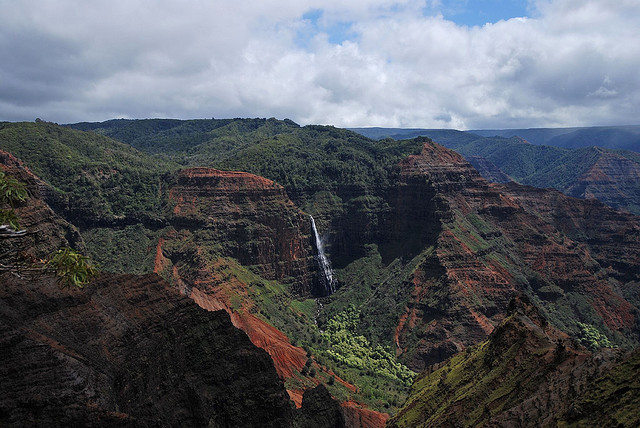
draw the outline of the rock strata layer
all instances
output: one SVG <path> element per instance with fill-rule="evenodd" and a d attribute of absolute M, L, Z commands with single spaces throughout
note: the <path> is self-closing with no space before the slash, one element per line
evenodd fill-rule
<path fill-rule="evenodd" d="M 395 238 L 388 241 L 414 247 L 411 256 L 430 246 L 434 249 L 426 254 L 411 277 L 411 296 L 397 326 L 396 339 L 399 354 L 403 354 L 412 369 L 424 369 L 486 338 L 503 318 L 509 301 L 517 293 L 525 292 L 534 297 L 550 321 L 579 336 L 582 329 L 594 327 L 615 342 L 629 346 L 639 343 L 637 283 L 640 270 L 640 223 L 638 217 L 612 209 L 595 200 L 582 200 L 568 197 L 557 191 L 513 184 L 489 184 L 459 154 L 427 141 L 421 154 L 409 157 L 401 163 L 402 173 L 397 192 L 397 214 L 387 229 L 395 232 Z"/>
<path fill-rule="evenodd" d="M 234 327 L 225 311 L 209 312 L 201 309 L 191 300 L 183 296 L 157 275 L 104 275 L 83 290 L 61 290 L 52 279 L 44 278 L 39 281 L 25 281 L 4 273 L 1 279 L 3 286 L 0 292 L 0 353 L 3 363 L 0 390 L 0 425 L 85 426 L 290 426 L 292 415 L 288 396 L 267 353 L 251 344 L 246 335 Z"/>

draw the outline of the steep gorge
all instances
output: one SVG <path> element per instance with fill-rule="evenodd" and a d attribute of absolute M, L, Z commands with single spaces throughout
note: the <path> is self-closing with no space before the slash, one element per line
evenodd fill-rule
<path fill-rule="evenodd" d="M 556 325 L 579 336 L 578 320 L 594 325 L 617 343 L 637 344 L 639 339 L 637 313 L 637 274 L 640 261 L 640 228 L 637 217 L 615 211 L 595 201 L 584 201 L 566 197 L 558 192 L 521 186 L 514 183 L 502 185 L 488 183 L 460 156 L 433 143 L 426 143 L 423 152 L 402 162 L 404 182 L 422 180 L 425 187 L 433 190 L 439 209 L 431 211 L 442 228 L 435 241 L 435 249 L 412 274 L 412 292 L 396 331 L 398 351 L 408 355 L 410 365 L 417 369 L 423 368 L 478 342 L 488 335 L 504 316 L 508 302 L 516 292 L 526 292 L 543 305 L 546 314 Z"/>
<path fill-rule="evenodd" d="M 307 350 L 292 344 L 292 340 L 280 330 L 288 323 L 300 324 L 298 328 L 309 329 L 312 321 L 308 313 L 295 309 L 296 300 L 325 294 L 323 273 L 315 260 L 310 217 L 299 210 L 289 199 L 281 186 L 270 180 L 247 173 L 226 171 L 207 168 L 190 168 L 178 172 L 175 183 L 168 189 L 170 213 L 167 217 L 169 226 L 157 242 L 155 271 L 172 280 L 183 293 L 207 310 L 224 310 L 228 312 L 234 325 L 247 333 L 253 344 L 267 351 L 273 360 L 279 376 L 290 385 L 288 392 L 298 407 L 302 404 L 303 391 L 307 388 L 332 379 L 352 394 L 357 388 L 343 380 L 330 370 L 315 361 L 310 366 L 318 373 L 312 376 L 304 374 L 309 358 Z M 355 402 L 345 402 L 345 411 L 358 415 L 375 415 L 371 426 L 377 426 L 386 418 Z"/>
<path fill-rule="evenodd" d="M 330 391 L 341 395 L 347 423 L 380 426 L 387 417 L 347 399 L 355 392 L 362 394 L 362 384 L 336 376 L 322 351 L 328 346 L 320 333 L 327 321 L 353 304 L 359 311 L 358 333 L 375 345 L 391 346 L 400 360 L 419 371 L 484 341 L 505 318 L 511 297 L 525 292 L 552 323 L 587 345 L 594 330 L 605 342 L 627 347 L 638 345 L 640 230 L 637 217 L 610 209 L 597 202 L 572 199 L 557 192 L 513 184 L 489 184 L 460 156 L 424 138 L 408 142 L 405 147 L 423 146 L 421 153 L 400 157 L 395 146 L 384 152 L 365 141 L 347 139 L 338 129 L 311 128 L 316 138 L 332 137 L 323 147 L 336 152 L 354 168 L 366 169 L 357 154 L 362 147 L 375 159 L 391 153 L 401 160 L 371 173 L 368 180 L 345 174 L 332 162 L 323 163 L 321 180 L 285 174 L 288 190 L 271 180 L 248 173 L 196 167 L 164 175 L 159 192 L 167 198 L 155 215 L 154 230 L 125 256 L 133 260 L 145 260 L 177 289 L 207 311 L 225 310 L 235 326 L 245 331 L 253 344 L 266 350 L 274 361 L 276 372 L 298 407 L 302 404 L 304 390 L 336 381 Z M 312 297 L 321 295 L 310 218 L 296 204 L 315 216 L 339 281 L 336 293 L 317 302 Z M 128 235 L 131 225 L 111 223 L 99 226 L 89 219 L 82 230 L 95 252 L 101 251 L 99 231 Z M 291 140 L 277 136 L 260 143 L 256 150 L 272 150 L 287 165 L 294 161 L 284 155 L 306 160 L 301 151 L 291 150 Z M 74 245 L 82 243 L 73 227 L 62 225 L 59 234 L 73 238 Z M 378 409 L 391 405 L 388 398 L 377 400 Z M 138 221 L 134 215 L 117 221 Z M 305 128 L 295 130 L 305 136 Z"/>

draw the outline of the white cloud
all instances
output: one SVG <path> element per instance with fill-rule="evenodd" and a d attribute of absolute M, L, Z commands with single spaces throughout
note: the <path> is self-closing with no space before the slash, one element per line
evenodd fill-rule
<path fill-rule="evenodd" d="M 33 0 L 0 2 L 0 120 L 32 120 L 36 117 L 59 122 L 102 120 L 114 117 L 288 117 L 301 123 L 325 123 L 340 126 L 402 126 L 475 128 L 637 123 L 640 99 L 640 4 L 635 0 L 608 1 L 540 0 L 531 2 L 532 18 L 519 18 L 472 28 L 458 26 L 439 15 L 423 16 L 425 5 L 432 11 L 442 6 L 439 1 L 343 0 L 232 1 L 120 0 L 86 2 Z M 348 22 L 356 36 L 337 45 L 329 42 L 333 25 Z M 316 26 L 302 16 L 313 9 L 323 11 Z M 303 35 L 309 39 L 303 45 L 298 38 Z"/>

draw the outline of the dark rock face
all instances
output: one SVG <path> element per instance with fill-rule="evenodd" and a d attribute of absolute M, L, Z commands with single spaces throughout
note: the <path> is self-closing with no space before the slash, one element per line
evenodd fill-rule
<path fill-rule="evenodd" d="M 297 412 L 294 426 L 302 428 L 340 428 L 345 427 L 345 420 L 342 408 L 339 402 L 333 399 L 324 385 L 319 385 L 316 387 L 305 391 L 302 402 L 302 407 Z"/>
<path fill-rule="evenodd" d="M 255 426 L 287 427 L 291 424 L 292 412 L 287 394 L 266 352 L 253 346 L 245 334 L 234 327 L 225 311 L 207 312 L 177 292 L 158 276 L 104 275 L 83 290 L 60 290 L 52 279 L 26 282 L 6 273 L 0 279 L 3 285 L 0 291 L 0 357 L 2 361 L 0 389 L 0 426 L 218 426 L 222 427 Z"/>

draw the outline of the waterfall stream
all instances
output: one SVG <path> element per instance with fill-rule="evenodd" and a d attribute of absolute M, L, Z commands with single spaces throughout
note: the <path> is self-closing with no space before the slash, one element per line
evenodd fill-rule
<path fill-rule="evenodd" d="M 316 258 L 322 274 L 321 276 L 322 294 L 323 296 L 327 296 L 331 294 L 335 291 L 335 284 L 334 275 L 329 261 L 325 254 L 323 245 L 317 230 L 315 222 L 312 216 L 310 216 L 313 231 L 315 239 L 317 253 Z"/>

